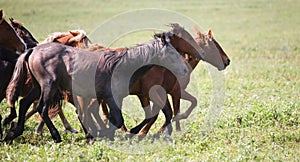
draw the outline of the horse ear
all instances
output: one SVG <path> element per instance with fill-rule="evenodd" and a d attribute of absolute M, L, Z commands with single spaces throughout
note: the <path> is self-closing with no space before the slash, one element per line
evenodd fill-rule
<path fill-rule="evenodd" d="M 210 28 L 208 31 L 208 35 L 211 40 L 213 38 L 212 31 Z"/>
<path fill-rule="evenodd" d="M 4 19 L 5 19 L 5 14 L 3 10 L 1 8 L 0 13 L 1 20 Z"/>

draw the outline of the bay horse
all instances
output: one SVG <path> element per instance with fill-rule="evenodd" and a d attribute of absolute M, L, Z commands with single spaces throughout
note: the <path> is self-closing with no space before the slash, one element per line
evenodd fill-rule
<path fill-rule="evenodd" d="M 9 50 L 21 53 L 24 52 L 27 47 L 23 40 L 20 38 L 16 32 L 9 23 L 7 23 L 5 19 L 5 15 L 2 9 L 0 9 L 0 44 L 0 48 L 4 48 Z"/>
<path fill-rule="evenodd" d="M 106 50 L 95 53 L 55 43 L 42 44 L 29 51 L 18 59 L 15 72 L 15 76 L 23 76 L 27 65 L 33 80 L 34 87 L 30 93 L 20 101 L 20 110 L 17 127 L 6 135 L 5 141 L 10 141 L 22 134 L 24 127 L 24 123 L 25 115 L 29 105 L 37 98 L 39 98 L 37 109 L 49 129 L 51 135 L 55 142 L 61 142 L 61 138 L 57 130 L 48 116 L 48 111 L 49 105 L 54 102 L 55 95 L 62 90 L 66 90 L 86 99 L 97 98 L 98 102 L 103 101 L 109 105 L 110 113 L 109 119 L 110 123 L 110 127 L 101 131 L 99 135 L 103 136 L 107 135 L 110 139 L 114 140 L 114 134 L 116 129 L 124 125 L 124 120 L 120 109 L 123 98 L 128 95 L 128 86 L 131 75 L 138 68 L 155 64 L 162 64 L 173 70 L 175 74 L 182 75 L 186 74 L 187 70 L 187 66 L 174 47 L 170 43 L 168 38 L 156 39 L 149 43 L 144 43 L 133 47 L 120 50 Z M 82 121 L 85 122 L 84 115 L 79 109 L 79 115 Z M 144 72 L 139 74 L 141 76 Z"/>
<path fill-rule="evenodd" d="M 200 60 L 197 60 L 191 57 L 187 56 L 186 59 L 191 68 L 189 74 L 178 80 L 169 70 L 159 67 L 155 66 L 150 69 L 144 76 L 139 79 L 135 86 L 140 87 L 144 84 L 157 85 L 161 85 L 165 89 L 166 93 L 170 94 L 172 98 L 174 113 L 174 117 L 173 121 L 176 121 L 176 130 L 181 130 L 179 120 L 187 118 L 190 114 L 197 104 L 197 99 L 185 90 L 190 80 L 190 74 L 195 67 L 196 67 Z M 215 39 L 212 34 L 210 29 L 207 34 L 202 33 L 197 29 L 195 28 L 197 35 L 195 39 L 197 43 L 206 53 L 205 57 L 200 59 L 214 66 L 219 70 L 223 70 L 230 64 L 230 60 L 220 45 Z M 138 125 L 130 130 L 130 133 L 137 134 L 142 128 L 142 130 L 139 134 L 140 139 L 144 137 L 148 133 L 150 128 L 157 118 L 159 114 L 144 120 Z M 162 110 L 165 113 L 166 121 L 156 134 L 157 135 L 161 134 L 166 127 L 171 122 L 166 119 L 171 119 L 169 118 L 172 117 L 172 111 L 170 103 L 166 96 L 166 103 Z M 180 98 L 191 102 L 190 106 L 183 114 L 178 114 L 180 110 Z M 144 98 L 142 103 L 143 107 L 147 107 L 150 103 L 149 102 L 149 98 L 145 97 Z M 155 75 L 163 76 L 163 81 L 156 79 Z M 170 137 L 170 132 L 167 132 L 166 137 Z M 155 102 L 153 106 L 159 106 Z M 135 93 L 140 93 L 139 91 Z"/>

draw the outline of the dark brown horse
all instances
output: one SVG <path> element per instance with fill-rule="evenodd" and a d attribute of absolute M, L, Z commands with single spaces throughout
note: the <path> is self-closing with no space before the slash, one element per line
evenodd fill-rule
<path fill-rule="evenodd" d="M 90 42 L 90 41 L 83 30 L 72 30 L 68 32 L 58 32 L 50 34 L 42 43 L 52 42 L 56 42 L 71 46 L 77 47 L 80 48 L 85 48 L 88 46 L 88 42 Z M 23 40 L 24 40 L 28 47 L 35 47 L 38 43 L 34 37 L 32 35 L 21 23 L 16 20 L 12 18 L 10 18 L 10 20 L 11 24 Z M 77 133 L 77 131 L 71 127 L 70 123 L 68 121 L 65 117 L 61 108 L 56 108 L 60 106 L 61 105 L 54 105 L 52 110 L 54 111 L 57 110 L 60 117 L 66 130 L 67 130 L 73 133 Z M 26 84 L 20 88 L 20 95 L 22 96 L 26 96 L 32 88 L 31 78 L 28 74 L 27 78 L 23 84 Z M 15 108 L 14 105 L 15 101 L 8 100 L 8 102 L 10 106 L 11 112 L 9 116 L 5 119 L 3 123 L 5 125 L 11 122 L 16 116 Z M 73 98 L 69 96 L 70 94 L 66 92 L 63 92 L 65 100 L 73 104 L 74 106 Z M 36 111 L 37 113 L 36 107 L 36 103 L 35 103 L 32 110 L 26 115 L 26 119 L 30 118 Z M 41 134 L 42 130 L 43 122 L 40 122 L 40 123 L 37 128 L 36 131 Z"/>
<path fill-rule="evenodd" d="M 177 79 L 171 72 L 166 69 L 159 67 L 152 67 L 147 73 L 136 82 L 135 87 L 161 85 L 167 93 L 171 95 L 173 103 L 174 113 L 176 124 L 176 129 L 180 131 L 179 119 L 186 119 L 190 114 L 197 104 L 197 99 L 186 91 L 185 90 L 190 80 L 190 76 L 188 75 L 183 78 Z M 197 30 L 198 37 L 195 39 L 198 44 L 206 53 L 205 57 L 202 60 L 209 63 L 214 66 L 219 70 L 223 70 L 229 65 L 230 61 L 228 57 L 217 41 L 213 38 L 211 30 L 209 30 L 208 34 L 204 34 Z M 130 130 L 130 132 L 136 134 L 144 127 L 144 129 L 140 132 L 139 137 L 141 138 L 145 136 L 148 132 L 150 128 L 157 118 L 158 114 L 150 118 L 146 119 L 136 127 Z M 190 107 L 187 109 L 185 113 L 179 114 L 180 108 L 180 99 L 189 100 L 191 103 Z M 163 109 L 166 119 L 170 118 L 172 115 L 172 110 L 170 104 L 166 96 L 166 103 Z M 201 60 L 197 60 L 187 56 L 187 61 L 191 68 L 191 72 Z M 144 102 L 141 102 L 144 108 L 145 107 L 149 106 L 149 98 L 144 96 L 142 100 L 139 95 L 140 100 Z M 162 133 L 165 128 L 170 122 L 166 121 L 160 129 L 156 135 Z M 156 75 L 163 76 L 162 79 L 157 79 Z M 166 137 L 168 137 L 171 133 L 167 132 Z M 139 94 L 142 92 L 136 91 L 135 93 Z M 159 106 L 154 103 L 153 107 L 154 106 Z M 167 130 L 170 131 L 171 127 Z M 163 95 L 167 95 L 164 92 Z M 138 87 L 134 89 L 139 89 Z M 156 108 L 152 108 L 155 110 Z"/>
<path fill-rule="evenodd" d="M 103 100 L 107 103 L 110 109 L 110 127 L 100 132 L 100 136 L 108 135 L 110 139 L 114 139 L 114 131 L 124 125 L 124 120 L 120 109 L 123 98 L 128 95 L 128 85 L 130 85 L 130 78 L 136 69 L 155 64 L 164 65 L 173 70 L 174 74 L 183 75 L 187 73 L 187 67 L 182 58 L 170 43 L 168 37 L 161 39 L 155 38 L 152 42 L 143 44 L 130 48 L 118 51 L 112 50 L 107 50 L 96 53 L 93 53 L 55 43 L 42 44 L 29 51 L 18 59 L 15 72 L 15 76 L 23 76 L 27 65 L 31 75 L 34 79 L 34 89 L 25 97 L 20 102 L 20 110 L 17 128 L 8 133 L 5 139 L 9 141 L 21 135 L 24 129 L 25 114 L 29 106 L 35 99 L 39 97 L 39 103 L 37 108 L 43 119 L 49 129 L 53 139 L 57 142 L 62 141 L 59 133 L 48 116 L 48 109 L 58 92 L 62 90 L 66 90 L 80 96 L 84 99 L 90 99 L 96 97 L 99 102 Z M 84 118 L 86 108 L 82 108 L 83 112 L 79 109 L 78 113 L 82 121 L 89 120 Z M 197 50 L 195 54 L 199 54 Z M 145 71 L 139 74 L 142 75 Z"/>

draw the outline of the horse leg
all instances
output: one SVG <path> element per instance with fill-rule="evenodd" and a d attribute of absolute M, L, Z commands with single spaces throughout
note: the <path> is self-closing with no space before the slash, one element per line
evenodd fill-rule
<path fill-rule="evenodd" d="M 37 106 L 38 102 L 34 102 L 32 107 L 31 111 L 26 114 L 25 121 L 26 121 L 33 115 L 37 112 Z M 36 133 L 42 136 L 44 123 L 41 119 L 35 131 Z"/>
<path fill-rule="evenodd" d="M 150 97 L 154 104 L 153 103 L 152 114 L 153 115 L 149 120 L 149 121 L 139 134 L 139 139 L 143 138 L 149 131 L 151 127 L 157 119 L 160 108 L 166 107 L 165 106 L 166 102 L 168 102 L 166 91 L 161 87 L 157 87 L 159 88 L 152 88 L 149 93 L 150 95 Z"/>
<path fill-rule="evenodd" d="M 64 126 L 66 130 L 71 132 L 72 133 L 78 133 L 78 131 L 72 128 L 70 124 L 66 118 L 63 112 L 62 108 L 59 109 L 62 109 L 58 112 L 60 119 L 61 119 Z"/>
<path fill-rule="evenodd" d="M 149 122 L 150 122 L 150 121 L 152 117 L 150 103 L 150 99 L 147 97 L 145 97 L 138 95 L 138 97 L 143 108 L 145 113 L 145 119 L 139 124 L 130 130 L 131 135 L 129 136 L 131 137 L 135 134 L 139 133 L 140 130 Z"/>
<path fill-rule="evenodd" d="M 55 87 L 51 86 L 41 86 L 42 92 L 41 91 L 41 95 L 37 108 L 37 110 L 46 124 L 49 130 L 54 141 L 57 143 L 61 142 L 61 138 L 59 133 L 57 129 L 56 129 L 48 115 L 48 112 L 51 102 L 50 100 L 55 97 L 56 97 L 57 93 L 56 92 L 58 91 Z M 52 84 L 51 80 L 50 82 L 46 82 L 48 83 Z"/>
<path fill-rule="evenodd" d="M 170 137 L 172 133 L 173 127 L 172 129 L 171 121 L 173 113 L 171 107 L 171 106 L 168 99 L 167 100 L 166 104 L 162 110 L 165 116 L 165 123 L 163 125 L 156 134 L 158 136 L 164 132 L 165 128 L 167 128 L 167 133 L 166 131 L 165 139 L 171 138 Z"/>
<path fill-rule="evenodd" d="M 104 117 L 103 121 L 104 121 L 105 124 L 107 124 L 109 118 L 109 114 L 108 109 L 106 104 L 102 99 L 101 104 L 102 110 Z"/>
<path fill-rule="evenodd" d="M 108 136 L 109 139 L 113 141 L 114 141 L 115 130 L 116 130 L 122 127 L 123 124 L 124 126 L 124 119 L 122 115 L 121 108 L 122 99 L 116 98 L 120 100 L 116 101 L 115 101 L 114 97 L 107 98 L 109 99 L 104 100 L 108 105 L 110 109 L 109 118 L 110 123 L 109 124 L 109 128 L 106 129 L 100 132 L 101 134 L 101 136 Z"/>
<path fill-rule="evenodd" d="M 177 115 L 180 111 L 180 99 L 181 95 L 179 94 L 172 94 L 172 100 L 173 104 L 174 116 L 173 121 L 175 121 L 176 131 L 181 131 L 180 121 L 178 120 L 174 120 L 174 117 L 175 119 Z"/>
<path fill-rule="evenodd" d="M 10 114 L 4 119 L 3 124 L 4 126 L 10 124 L 13 120 L 14 119 L 17 117 L 16 111 L 15 107 L 10 107 Z M 2 101 L 4 97 L 1 96 L 1 101 Z"/>
<path fill-rule="evenodd" d="M 75 106 L 76 110 L 77 117 L 80 123 L 85 134 L 86 136 L 88 133 L 88 132 L 84 125 L 82 119 L 81 121 L 82 116 L 80 115 L 82 115 L 83 103 L 84 102 L 82 97 L 78 96 L 73 98 L 75 100 L 70 99 L 72 100 L 68 100 L 69 102 Z"/>
<path fill-rule="evenodd" d="M 37 112 L 37 107 L 36 109 L 37 103 L 38 102 L 34 102 L 33 105 L 33 106 L 31 110 L 31 111 L 26 114 L 25 120 L 27 120 L 33 115 Z"/>
<path fill-rule="evenodd" d="M 191 103 L 190 107 L 182 114 L 174 114 L 175 116 L 173 120 L 175 121 L 178 120 L 185 119 L 191 114 L 192 110 L 196 107 L 197 103 L 197 99 L 193 96 L 184 90 L 183 90 L 181 94 L 181 97 L 182 99 L 190 101 Z"/>
<path fill-rule="evenodd" d="M 92 113 L 95 119 L 97 124 L 99 125 L 100 129 L 102 129 L 106 128 L 106 126 L 99 114 L 100 108 L 100 106 L 98 105 L 100 105 L 96 99 L 91 99 L 90 102 L 89 106 L 88 104 L 88 109 L 90 112 L 91 115 Z M 102 101 L 101 105 L 103 103 Z"/>
<path fill-rule="evenodd" d="M 97 127 L 93 121 L 91 114 L 88 110 L 88 106 L 90 99 L 90 98 L 79 97 L 79 96 L 77 97 L 78 103 L 78 117 L 81 122 L 82 126 L 84 129 L 86 136 L 86 138 L 92 140 L 97 134 Z"/>
<path fill-rule="evenodd" d="M 32 103 L 39 97 L 40 93 L 40 89 L 36 87 L 32 89 L 31 90 L 27 96 L 26 96 L 20 100 L 19 113 L 17 126 L 14 130 L 10 130 L 4 139 L 4 141 L 11 141 L 21 135 L 22 135 L 23 131 L 24 131 L 25 117 L 27 111 Z"/>
<path fill-rule="evenodd" d="M 102 110 L 104 117 L 103 121 L 105 125 L 108 123 L 109 116 L 108 107 L 107 109 L 107 105 L 102 99 L 101 104 Z M 120 129 L 122 130 L 120 131 L 127 132 L 128 129 L 127 128 L 125 125 L 125 123 Z"/>

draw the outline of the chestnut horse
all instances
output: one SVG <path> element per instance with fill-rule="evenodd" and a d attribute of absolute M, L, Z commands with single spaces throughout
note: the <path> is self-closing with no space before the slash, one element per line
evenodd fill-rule
<path fill-rule="evenodd" d="M 166 93 L 170 94 L 172 98 L 174 111 L 174 119 L 172 119 L 176 121 L 176 129 L 180 131 L 180 125 L 179 120 L 187 118 L 190 114 L 197 104 L 197 99 L 185 90 L 190 80 L 190 76 L 188 75 L 183 78 L 177 79 L 169 70 L 159 67 L 153 67 L 142 77 L 138 81 L 135 86 L 140 87 L 144 84 L 147 85 L 161 85 L 165 89 Z M 209 63 L 214 66 L 219 70 L 223 70 L 230 64 L 230 60 L 222 48 L 213 36 L 211 30 L 208 31 L 208 34 L 204 34 L 197 30 L 197 38 L 194 38 L 198 44 L 206 53 L 205 57 L 202 60 Z M 139 134 L 139 138 L 144 137 L 148 132 L 150 128 L 157 118 L 158 114 L 150 118 L 146 119 L 137 126 L 129 131 L 136 134 L 144 127 L 144 128 Z M 191 102 L 190 107 L 182 114 L 178 114 L 180 110 L 180 98 Z M 172 114 L 172 110 L 170 104 L 166 96 L 166 104 L 163 109 L 162 109 L 167 120 Z M 200 61 L 187 56 L 186 62 L 187 61 L 191 68 L 190 74 L 196 66 Z M 166 121 L 157 133 L 156 135 L 158 135 L 163 132 L 163 131 L 170 122 Z M 148 98 L 144 97 L 142 104 L 144 108 L 150 104 Z M 163 80 L 158 80 L 156 76 L 162 76 Z M 166 137 L 168 137 L 171 133 L 167 132 Z M 154 103 L 153 107 L 154 106 L 159 106 Z M 139 91 L 135 93 L 140 93 Z"/>
<path fill-rule="evenodd" d="M 61 142 L 61 138 L 57 130 L 48 116 L 48 109 L 51 103 L 55 102 L 56 94 L 62 90 L 66 90 L 80 96 L 85 100 L 97 97 L 98 102 L 104 100 L 108 105 L 110 109 L 110 127 L 100 132 L 101 136 L 107 135 L 110 139 L 114 139 L 114 134 L 116 129 L 124 125 L 124 120 L 120 109 L 123 98 L 128 95 L 127 89 L 131 75 L 137 69 L 144 66 L 148 66 L 154 64 L 158 64 L 168 66 L 175 74 L 182 75 L 186 74 L 188 69 L 185 63 L 176 50 L 169 42 L 168 36 L 163 38 L 155 38 L 152 42 L 141 44 L 137 46 L 117 51 L 115 50 L 105 50 L 97 53 L 93 53 L 63 45 L 54 43 L 43 44 L 34 48 L 18 59 L 15 72 L 17 76 L 23 76 L 27 65 L 31 74 L 35 86 L 29 94 L 20 101 L 20 113 L 17 127 L 9 132 L 5 138 L 6 141 L 10 141 L 22 134 L 24 127 L 25 114 L 29 106 L 36 98 L 40 97 L 37 109 L 47 126 L 55 142 Z M 78 111 L 82 121 L 89 120 L 84 118 L 86 108 L 82 108 L 83 112 Z M 142 75 L 146 70 L 138 74 Z M 198 52 L 196 49 L 195 56 Z M 45 64 L 40 64 L 42 62 Z"/>

